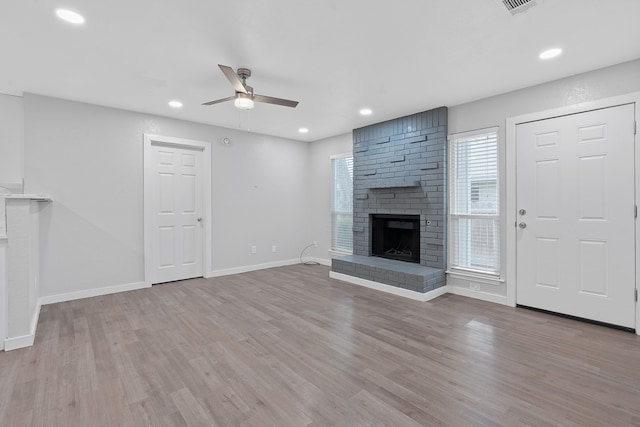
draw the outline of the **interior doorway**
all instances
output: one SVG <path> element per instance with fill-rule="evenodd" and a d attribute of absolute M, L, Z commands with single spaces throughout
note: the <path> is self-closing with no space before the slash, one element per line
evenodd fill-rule
<path fill-rule="evenodd" d="M 144 134 L 145 150 L 144 195 L 145 217 L 145 279 L 149 284 L 153 284 L 204 276 L 211 270 L 210 253 L 211 196 L 210 147 L 209 143 L 162 136 Z"/>

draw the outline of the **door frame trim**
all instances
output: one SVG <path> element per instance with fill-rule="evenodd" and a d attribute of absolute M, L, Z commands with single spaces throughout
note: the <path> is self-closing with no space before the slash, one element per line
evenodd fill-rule
<path fill-rule="evenodd" d="M 144 242 L 144 281 L 146 285 L 151 286 L 153 273 L 152 241 L 151 237 L 152 233 L 151 227 L 153 222 L 151 200 L 148 196 L 152 190 L 152 181 L 149 176 L 152 171 L 152 145 L 173 146 L 177 148 L 197 150 L 203 152 L 203 216 L 204 221 L 202 237 L 203 241 L 203 254 L 202 273 L 204 278 L 212 268 L 212 243 L 211 239 L 212 221 L 212 184 L 211 179 L 212 175 L 211 142 L 201 141 L 144 133 L 144 172 L 143 176 L 144 186 L 143 196 L 144 202 L 144 215 L 143 220 Z"/>
<path fill-rule="evenodd" d="M 640 123 L 640 92 L 633 93 L 552 109 L 506 118 L 505 125 L 505 155 L 506 171 L 503 182 L 505 190 L 506 206 L 505 212 L 506 242 L 504 250 L 506 254 L 506 290 L 507 304 L 516 307 L 516 259 L 517 237 L 515 226 L 517 219 L 517 196 L 516 185 L 517 173 L 516 127 L 520 124 L 595 110 L 630 104 L 634 104 L 635 122 Z M 640 150 L 636 149 L 634 154 L 635 158 L 635 193 L 636 203 L 640 203 Z M 638 228 L 638 219 L 636 219 L 635 241 L 636 245 L 636 269 L 635 286 L 636 290 L 640 289 L 638 253 L 640 246 L 640 234 Z M 636 333 L 640 336 L 640 304 L 637 300 L 635 306 Z M 634 146 L 638 143 L 638 135 L 636 131 Z"/>

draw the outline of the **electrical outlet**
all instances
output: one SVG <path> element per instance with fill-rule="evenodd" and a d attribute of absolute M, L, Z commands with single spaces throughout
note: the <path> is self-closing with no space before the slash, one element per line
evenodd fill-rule
<path fill-rule="evenodd" d="M 272 252 L 275 253 L 276 253 L 276 245 L 273 245 L 272 248 Z"/>
<path fill-rule="evenodd" d="M 318 246 L 317 241 L 314 241 L 313 244 L 314 247 L 317 247 Z"/>
<path fill-rule="evenodd" d="M 256 254 L 257 252 L 257 247 L 255 246 L 251 246 L 251 252 L 252 254 Z"/>

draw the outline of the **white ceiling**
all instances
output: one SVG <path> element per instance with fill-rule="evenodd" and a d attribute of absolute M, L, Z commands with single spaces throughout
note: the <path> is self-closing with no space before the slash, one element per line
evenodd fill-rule
<path fill-rule="evenodd" d="M 400 0 L 396 1 L 346 0 L 194 0 L 186 1 L 164 0 L 14 0 L 3 2 L 0 17 L 0 92 L 10 94 L 35 93 L 301 140 L 310 141 L 344 133 L 366 125 L 444 105 L 451 106 L 640 57 L 640 0 L 537 0 L 537 5 L 523 14 L 512 16 L 499 0 Z M 258 103 L 251 112 L 242 112 L 229 103 L 201 107 L 202 102 L 233 95 L 233 89 L 216 64 L 250 68 L 254 74 L 248 81 L 256 93 L 300 101 L 296 109 Z M 87 23 L 79 28 L 58 20 L 53 13 L 57 7 L 73 8 L 84 15 Z M 537 54 L 550 47 L 564 48 L 563 56 L 543 63 Z M 172 98 L 184 102 L 184 108 L 175 111 L 166 105 Z M 361 107 L 372 107 L 374 114 L 363 118 L 357 113 Z M 299 126 L 311 129 L 307 135 L 298 134 Z"/>

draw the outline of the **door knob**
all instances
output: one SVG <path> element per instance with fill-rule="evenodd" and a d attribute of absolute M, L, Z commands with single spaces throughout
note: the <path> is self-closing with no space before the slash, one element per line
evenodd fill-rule
<path fill-rule="evenodd" d="M 526 223 L 522 222 L 521 222 L 518 224 L 519 228 L 523 229 L 526 228 Z"/>
<path fill-rule="evenodd" d="M 520 209 L 519 212 L 520 215 L 524 215 L 526 214 L 526 210 L 524 209 Z"/>
<path fill-rule="evenodd" d="M 204 218 L 201 217 L 197 218 L 198 223 L 199 222 L 202 222 L 202 219 Z"/>

